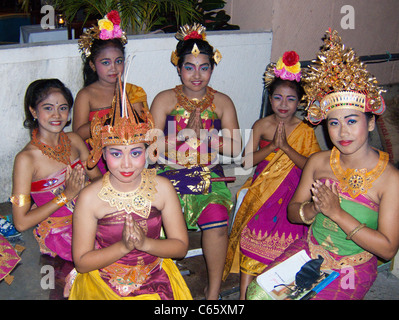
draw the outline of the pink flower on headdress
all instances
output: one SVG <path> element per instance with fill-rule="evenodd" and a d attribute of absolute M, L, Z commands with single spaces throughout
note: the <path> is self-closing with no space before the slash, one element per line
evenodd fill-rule
<path fill-rule="evenodd" d="M 300 82 L 301 78 L 301 74 L 300 70 L 298 73 L 292 73 L 288 71 L 284 68 L 279 70 L 275 68 L 274 69 L 275 76 L 280 78 L 284 80 L 287 80 Z"/>
<path fill-rule="evenodd" d="M 122 35 L 122 31 L 119 25 L 114 25 L 114 28 L 112 32 L 112 37 L 115 38 L 120 38 Z"/>
<path fill-rule="evenodd" d="M 113 38 L 112 35 L 112 31 L 108 31 L 107 29 L 101 29 L 99 37 L 102 40 L 108 40 Z"/>

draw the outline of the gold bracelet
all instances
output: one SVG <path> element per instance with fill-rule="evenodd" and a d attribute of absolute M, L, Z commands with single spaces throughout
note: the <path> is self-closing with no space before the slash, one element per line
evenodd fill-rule
<path fill-rule="evenodd" d="M 12 195 L 10 198 L 10 202 L 18 207 L 22 207 L 27 204 L 29 204 L 31 203 L 31 199 L 30 195 L 18 194 L 20 195 Z"/>
<path fill-rule="evenodd" d="M 309 203 L 311 203 L 312 202 L 308 200 L 306 201 L 305 201 L 300 205 L 299 212 L 300 217 L 303 223 L 307 224 L 309 225 L 313 223 L 315 219 L 315 217 L 314 216 L 311 220 L 307 220 L 304 215 L 304 206 Z"/>
<path fill-rule="evenodd" d="M 351 240 L 354 235 L 360 230 L 366 226 L 366 224 L 364 223 L 359 224 L 352 232 L 351 232 L 347 235 L 346 240 Z"/>
<path fill-rule="evenodd" d="M 60 207 L 61 207 L 68 203 L 68 200 L 65 194 L 63 192 L 56 197 L 52 199 L 52 203 L 53 202 L 59 206 Z"/>

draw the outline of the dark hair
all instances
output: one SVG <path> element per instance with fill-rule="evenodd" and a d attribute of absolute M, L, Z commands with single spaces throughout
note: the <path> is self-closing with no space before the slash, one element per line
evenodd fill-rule
<path fill-rule="evenodd" d="M 66 100 L 70 109 L 72 108 L 74 100 L 71 91 L 58 79 L 40 79 L 31 83 L 28 87 L 25 94 L 24 103 L 25 115 L 25 119 L 23 124 L 25 128 L 32 130 L 38 127 L 37 121 L 33 117 L 29 108 L 30 107 L 36 109 L 38 104 L 42 101 L 55 89 L 60 91 Z M 66 124 L 69 125 L 70 121 Z"/>
<path fill-rule="evenodd" d="M 215 62 L 213 55 L 214 55 L 213 48 L 207 41 L 199 39 L 190 39 L 182 41 L 184 40 L 179 41 L 176 47 L 177 56 L 179 57 L 177 67 L 181 68 L 185 59 L 185 56 L 192 53 L 191 51 L 196 43 L 201 54 L 203 54 L 208 55 L 210 62 L 212 70 L 213 69 Z"/>
<path fill-rule="evenodd" d="M 92 44 L 91 48 L 91 52 L 90 56 L 86 58 L 86 56 L 82 55 L 84 62 L 83 69 L 83 73 L 84 87 L 85 87 L 97 81 L 98 77 L 97 72 L 93 71 L 90 65 L 91 61 L 94 65 L 94 61 L 101 51 L 106 48 L 112 46 L 116 48 L 121 50 L 123 57 L 125 54 L 124 50 L 124 46 L 119 38 L 114 39 L 104 40 L 99 39 L 95 39 Z"/>
<path fill-rule="evenodd" d="M 266 116 L 270 115 L 274 113 L 271 106 L 270 99 L 270 98 L 276 89 L 281 85 L 286 85 L 296 91 L 298 97 L 298 101 L 301 101 L 305 93 L 301 83 L 294 80 L 293 81 L 289 80 L 285 80 L 276 77 L 268 87 L 267 89 L 268 91 L 268 97 L 266 103 Z"/>
<path fill-rule="evenodd" d="M 302 98 L 304 94 L 304 90 L 300 82 L 288 80 L 284 80 L 280 78 L 275 78 L 275 80 L 271 83 L 269 87 L 268 86 L 269 95 L 272 95 L 276 89 L 278 87 L 285 84 L 296 91 L 299 101 L 303 99 Z"/>

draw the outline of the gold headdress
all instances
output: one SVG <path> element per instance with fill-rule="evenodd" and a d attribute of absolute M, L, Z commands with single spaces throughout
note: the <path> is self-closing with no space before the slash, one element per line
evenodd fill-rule
<path fill-rule="evenodd" d="M 185 25 L 179 28 L 181 29 L 176 33 L 175 38 L 180 41 L 185 41 L 191 39 L 197 39 L 206 41 L 206 28 L 200 24 L 196 23 L 192 26 L 188 25 Z M 176 67 L 178 62 L 179 58 L 177 50 L 172 52 L 171 61 Z M 216 64 L 220 62 L 222 57 L 221 53 L 217 50 L 213 53 L 213 58 Z M 198 48 L 197 44 L 195 43 L 192 48 L 191 52 L 196 58 L 200 54 L 200 50 Z"/>
<path fill-rule="evenodd" d="M 118 38 L 124 46 L 127 42 L 126 34 L 120 27 L 120 17 L 118 11 L 113 10 L 104 16 L 104 18 L 98 21 L 98 26 L 94 26 L 88 29 L 81 35 L 78 41 L 79 49 L 87 58 L 91 55 L 91 47 L 94 40 L 106 40 Z"/>
<path fill-rule="evenodd" d="M 324 39 L 324 45 L 318 55 L 318 59 L 313 61 L 303 78 L 305 94 L 309 102 L 307 109 L 308 114 L 307 118 L 312 124 L 317 124 L 327 117 L 328 112 L 332 109 L 343 108 L 355 109 L 364 112 L 371 112 L 378 115 L 382 114 L 385 109 L 385 104 L 381 94 L 384 90 L 378 87 L 376 79 L 368 72 L 353 50 L 345 48 L 345 45 L 341 43 L 341 39 L 336 31 L 328 30 Z"/>
<path fill-rule="evenodd" d="M 128 100 L 119 74 L 116 84 L 115 96 L 112 103 L 112 107 L 110 113 L 99 118 L 97 113 L 91 121 L 91 138 L 88 140 L 92 148 L 88 161 L 88 167 L 91 168 L 96 165 L 102 154 L 102 149 L 107 146 L 114 145 L 129 145 L 143 142 L 150 144 L 155 140 L 150 135 L 150 130 L 154 128 L 154 124 L 152 116 L 147 108 L 141 111 L 136 111 Z"/>

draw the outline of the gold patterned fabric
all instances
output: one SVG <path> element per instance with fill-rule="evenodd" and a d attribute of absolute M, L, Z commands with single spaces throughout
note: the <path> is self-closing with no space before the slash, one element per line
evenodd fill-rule
<path fill-rule="evenodd" d="M 267 200 L 271 197 L 281 184 L 295 165 L 282 150 L 278 150 L 275 156 L 274 156 L 252 184 L 249 179 L 242 188 L 248 188 L 247 193 L 237 212 L 232 230 L 230 235 L 227 256 L 223 276 L 224 281 L 230 272 L 239 273 L 239 244 L 242 232 L 245 227 Z M 301 122 L 287 139 L 288 143 L 299 153 L 308 157 L 312 153 L 320 150 L 314 131 L 307 123 Z"/>
<path fill-rule="evenodd" d="M 134 212 L 141 217 L 146 218 L 149 216 L 151 209 L 151 203 L 154 199 L 154 196 L 156 192 L 156 181 L 154 178 L 156 175 L 156 169 L 144 169 L 141 174 L 141 182 L 138 188 L 132 192 L 121 192 L 114 189 L 109 180 L 109 172 L 106 173 L 103 178 L 103 185 L 98 195 L 100 199 L 108 203 L 111 207 L 115 207 L 119 210 L 124 210 L 128 213 Z"/>

